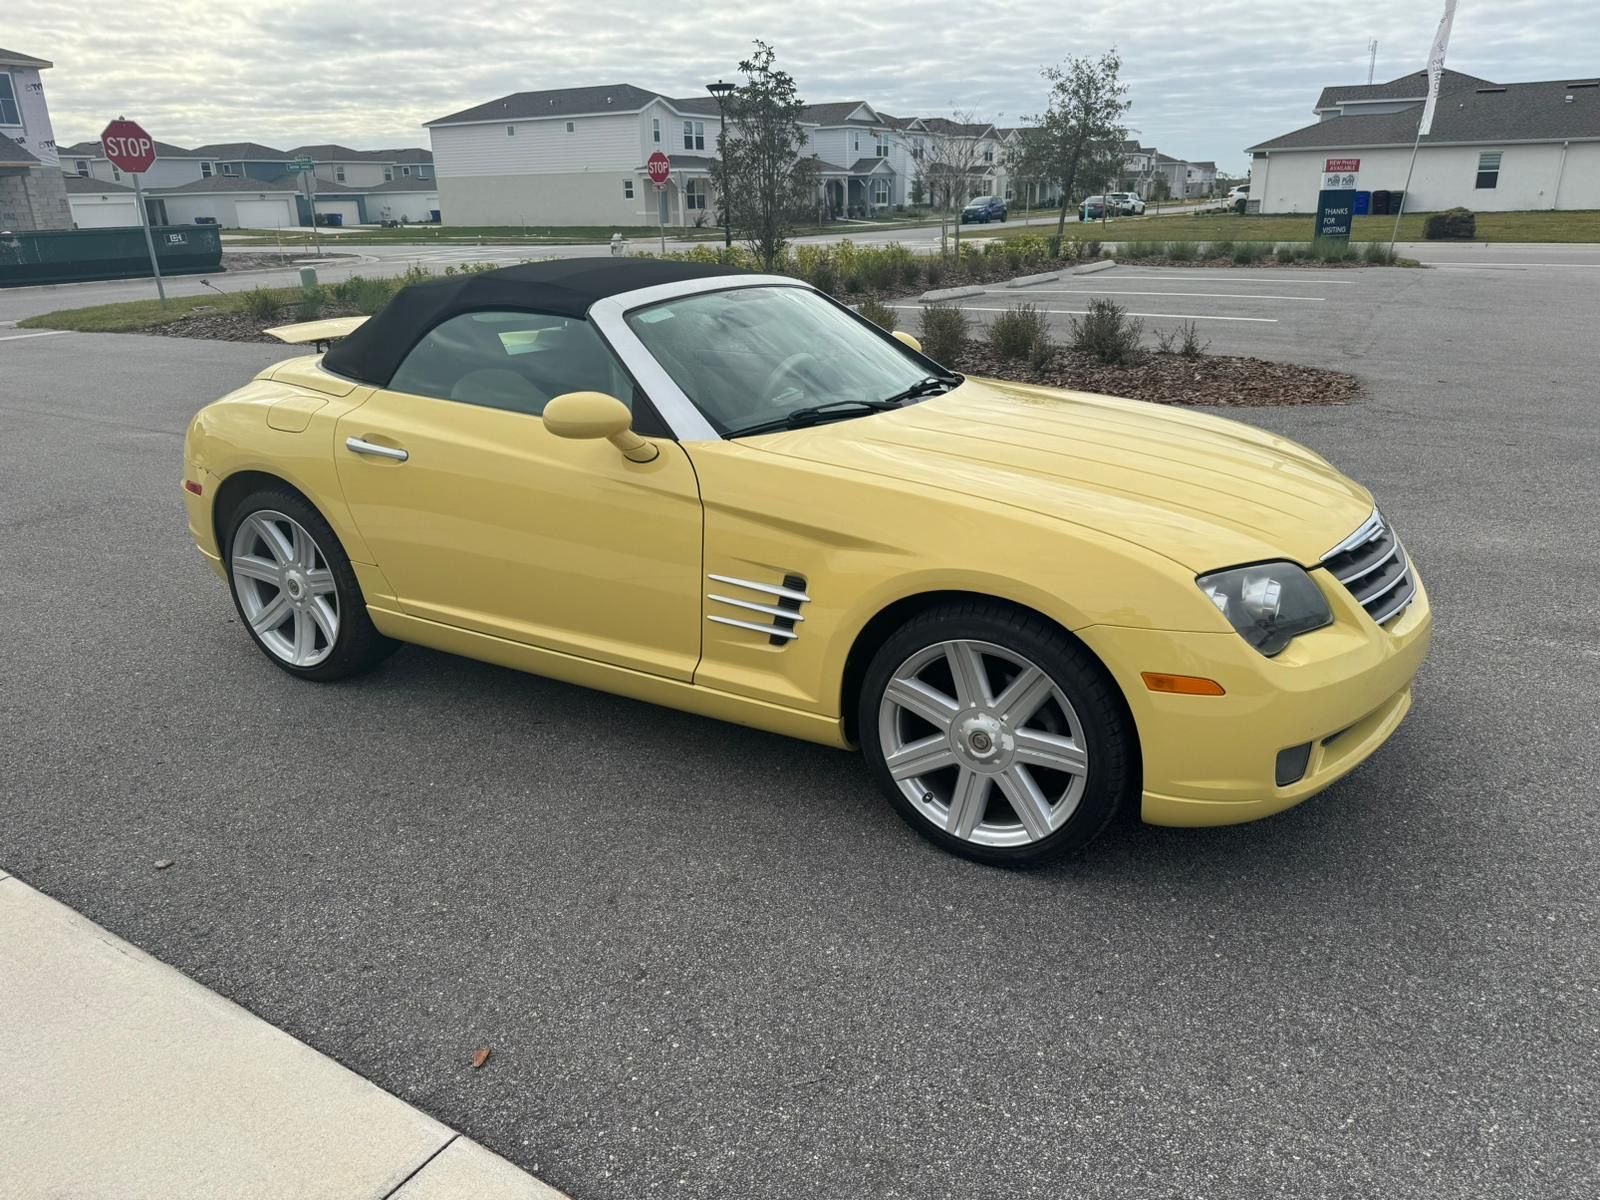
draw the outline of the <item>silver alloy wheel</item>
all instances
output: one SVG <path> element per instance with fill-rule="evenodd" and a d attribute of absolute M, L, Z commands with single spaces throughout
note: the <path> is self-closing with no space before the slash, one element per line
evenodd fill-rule
<path fill-rule="evenodd" d="M 332 651 L 339 632 L 339 599 L 336 584 L 325 555 L 309 532 L 293 518 L 274 510 L 258 510 L 244 518 L 232 538 L 230 565 L 233 581 L 245 619 L 268 650 L 283 662 L 296 667 L 312 667 L 323 661 Z"/>
<path fill-rule="evenodd" d="M 885 762 L 898 787 L 921 816 L 951 835 L 983 846 L 1008 847 L 1035 843 L 1060 829 L 1078 807 L 1088 780 L 1088 762 L 1082 725 L 1068 698 L 1043 669 L 1014 651 L 984 641 L 960 640 L 933 644 L 912 655 L 893 673 L 880 703 L 879 731 Z"/>

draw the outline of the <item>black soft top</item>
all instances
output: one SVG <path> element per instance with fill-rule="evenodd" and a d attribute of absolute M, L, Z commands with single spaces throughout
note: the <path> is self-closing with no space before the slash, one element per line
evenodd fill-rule
<path fill-rule="evenodd" d="M 432 280 L 403 288 L 385 307 L 326 353 L 322 365 L 343 376 L 383 388 L 415 344 L 437 325 L 459 314 L 497 310 L 542 312 L 582 318 L 596 301 L 618 294 L 662 284 L 713 276 L 742 274 L 736 269 L 716 264 L 605 257 L 554 260 Z"/>

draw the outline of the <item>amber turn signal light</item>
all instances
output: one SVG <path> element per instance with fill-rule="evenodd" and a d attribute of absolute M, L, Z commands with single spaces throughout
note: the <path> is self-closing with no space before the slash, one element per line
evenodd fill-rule
<path fill-rule="evenodd" d="M 1225 694 L 1225 689 L 1217 682 L 1208 678 L 1149 672 L 1143 672 L 1141 676 L 1146 687 L 1153 692 L 1201 696 L 1220 696 Z"/>

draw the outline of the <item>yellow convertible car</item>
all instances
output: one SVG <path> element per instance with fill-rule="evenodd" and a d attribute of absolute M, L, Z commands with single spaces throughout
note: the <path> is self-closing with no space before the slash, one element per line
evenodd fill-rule
<path fill-rule="evenodd" d="M 283 329 L 284 340 L 331 340 L 328 353 L 284 361 L 200 412 L 186 434 L 184 484 L 190 530 L 267 659 L 304 680 L 331 680 L 369 669 L 405 641 L 837 747 L 860 747 L 880 788 L 912 827 L 952 852 L 997 864 L 1038 861 L 1087 843 L 1124 806 L 1168 826 L 1237 823 L 1280 811 L 1325 788 L 1373 754 L 1405 716 L 1431 631 L 1427 597 L 1410 559 L 1366 490 L 1294 442 L 1204 414 L 1094 395 L 962 378 L 800 281 L 690 264 L 607 258 L 540 263 L 406 287 L 378 315 Z"/>

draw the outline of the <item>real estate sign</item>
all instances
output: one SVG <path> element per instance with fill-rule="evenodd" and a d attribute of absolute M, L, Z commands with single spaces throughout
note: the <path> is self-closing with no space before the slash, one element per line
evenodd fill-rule
<path fill-rule="evenodd" d="M 1322 179 L 1314 238 L 1349 242 L 1360 166 L 1360 159 L 1331 159 L 1326 159 Z"/>

